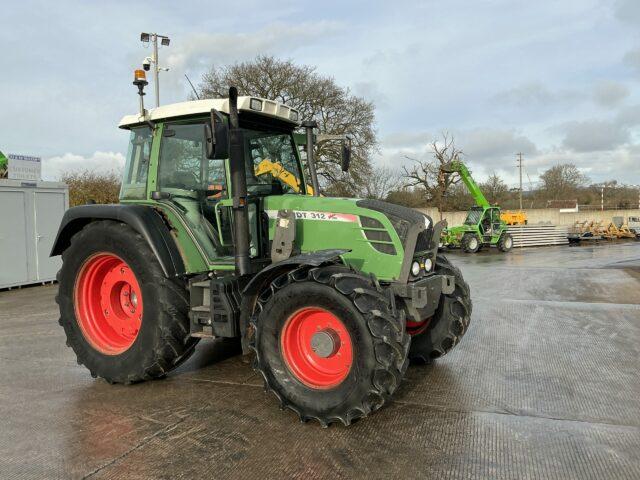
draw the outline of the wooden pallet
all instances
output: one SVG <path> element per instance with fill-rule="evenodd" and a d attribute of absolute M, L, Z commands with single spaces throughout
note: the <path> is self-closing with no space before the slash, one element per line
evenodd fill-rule
<path fill-rule="evenodd" d="M 565 245 L 569 243 L 567 236 L 568 230 L 567 226 L 561 226 L 542 224 L 528 224 L 530 225 L 508 226 L 507 230 L 512 235 L 514 242 L 514 247 L 544 246 L 549 245 Z"/>

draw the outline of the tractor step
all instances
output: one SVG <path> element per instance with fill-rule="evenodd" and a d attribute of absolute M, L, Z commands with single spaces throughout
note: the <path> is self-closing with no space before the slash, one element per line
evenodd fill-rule
<path fill-rule="evenodd" d="M 239 333 L 238 325 L 241 295 L 239 284 L 236 278 L 232 276 L 209 278 L 208 274 L 194 278 L 189 282 L 190 300 L 190 336 L 199 338 L 236 337 Z"/>

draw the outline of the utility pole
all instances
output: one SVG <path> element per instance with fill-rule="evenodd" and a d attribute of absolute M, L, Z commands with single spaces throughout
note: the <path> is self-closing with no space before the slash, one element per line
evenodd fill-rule
<path fill-rule="evenodd" d="M 143 43 L 147 43 L 151 42 L 153 47 L 153 52 L 151 57 L 147 57 L 143 63 L 145 70 L 149 70 L 152 64 L 153 66 L 154 86 L 156 106 L 158 108 L 160 103 L 159 82 L 159 71 L 168 71 L 168 68 L 162 68 L 159 66 L 158 39 L 160 39 L 162 46 L 169 46 L 170 42 L 169 37 L 153 33 L 148 33 L 142 32 L 140 38 Z"/>
<path fill-rule="evenodd" d="M 520 152 L 516 154 L 518 158 L 517 161 L 518 161 L 519 175 L 519 208 L 521 212 L 523 208 L 523 199 L 522 172 L 522 161 L 523 163 L 522 156 L 523 154 Z"/>

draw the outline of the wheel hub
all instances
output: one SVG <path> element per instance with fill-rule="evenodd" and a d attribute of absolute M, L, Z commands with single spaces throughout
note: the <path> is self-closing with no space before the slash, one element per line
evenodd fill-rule
<path fill-rule="evenodd" d="M 75 299 L 76 315 L 80 329 L 89 343 L 100 352 L 109 355 L 115 355 L 126 351 L 134 342 L 141 327 L 143 311 L 141 288 L 135 275 L 127 263 L 117 256 L 109 253 L 99 253 L 86 260 L 77 277 L 75 288 Z"/>
<path fill-rule="evenodd" d="M 282 357 L 290 371 L 298 380 L 307 386 L 316 389 L 328 389 L 336 387 L 346 379 L 351 369 L 353 361 L 353 348 L 350 336 L 346 326 L 338 317 L 328 310 L 318 307 L 309 307 L 297 311 L 287 319 L 281 333 L 280 344 Z"/>
<path fill-rule="evenodd" d="M 314 334 L 311 339 L 311 348 L 319 358 L 327 358 L 337 353 L 340 346 L 340 341 L 339 337 L 335 331 L 331 329 L 323 330 Z"/>

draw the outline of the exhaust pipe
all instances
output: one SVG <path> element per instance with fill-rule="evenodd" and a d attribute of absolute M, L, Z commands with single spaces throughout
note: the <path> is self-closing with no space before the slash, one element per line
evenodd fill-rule
<path fill-rule="evenodd" d="M 250 274 L 249 237 L 249 229 L 247 203 L 247 186 L 242 133 L 240 129 L 237 104 L 238 91 L 232 86 L 229 90 L 229 115 L 230 121 L 229 138 L 230 152 L 229 157 L 231 186 L 233 194 L 233 208 L 235 247 L 235 266 L 237 275 L 242 276 Z"/>

